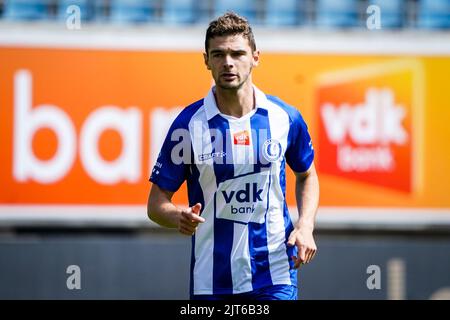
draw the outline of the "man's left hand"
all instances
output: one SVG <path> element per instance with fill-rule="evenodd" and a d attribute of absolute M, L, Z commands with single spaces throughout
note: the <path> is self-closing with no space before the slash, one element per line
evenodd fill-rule
<path fill-rule="evenodd" d="M 287 243 L 290 247 L 296 245 L 298 249 L 298 257 L 293 256 L 292 258 L 294 262 L 294 267 L 295 269 L 299 268 L 301 264 L 306 264 L 310 262 L 314 257 L 317 251 L 317 247 L 314 240 L 312 229 L 305 227 L 300 227 L 294 229 L 291 233 Z"/>

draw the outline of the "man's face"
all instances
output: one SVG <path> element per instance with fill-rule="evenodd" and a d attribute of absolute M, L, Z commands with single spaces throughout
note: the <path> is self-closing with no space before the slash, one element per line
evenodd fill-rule
<path fill-rule="evenodd" d="M 223 89 L 239 89 L 250 78 L 252 68 L 258 65 L 259 57 L 259 51 L 252 52 L 249 42 L 241 33 L 237 35 L 215 37 L 209 40 L 209 46 L 208 53 L 204 55 L 205 63 L 207 67 L 211 72 L 217 86 Z"/>

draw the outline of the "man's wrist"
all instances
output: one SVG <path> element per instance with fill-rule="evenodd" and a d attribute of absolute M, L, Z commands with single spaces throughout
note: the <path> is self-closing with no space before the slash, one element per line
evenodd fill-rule
<path fill-rule="evenodd" d="M 304 220 L 300 219 L 296 222 L 295 229 L 299 230 L 303 230 L 313 232 L 314 230 L 314 222 Z"/>

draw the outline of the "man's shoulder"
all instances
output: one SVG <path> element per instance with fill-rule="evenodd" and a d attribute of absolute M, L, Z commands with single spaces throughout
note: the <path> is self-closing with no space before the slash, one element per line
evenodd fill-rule
<path fill-rule="evenodd" d="M 192 118 L 203 105 L 204 104 L 204 100 L 203 98 L 189 105 L 182 109 L 183 110 L 179 113 L 174 122 L 177 126 L 182 127 L 187 127 Z"/>
<path fill-rule="evenodd" d="M 277 106 L 285 112 L 287 113 L 291 121 L 297 121 L 301 119 L 302 119 L 302 117 L 300 111 L 295 107 L 287 103 L 277 96 L 268 94 L 266 94 L 266 97 L 268 101 Z"/>

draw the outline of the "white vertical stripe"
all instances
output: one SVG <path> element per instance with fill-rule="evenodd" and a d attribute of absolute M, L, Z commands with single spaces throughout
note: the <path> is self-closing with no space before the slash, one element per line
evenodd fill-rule
<path fill-rule="evenodd" d="M 269 194 L 269 208 L 266 223 L 270 270 L 273 284 L 280 284 L 284 283 L 290 284 L 290 279 L 288 258 L 286 253 L 285 240 L 285 230 L 283 214 L 283 206 L 284 200 L 282 190 L 280 184 L 280 170 L 281 161 L 277 161 L 272 164 L 271 172 L 272 176 Z M 287 146 L 287 140 L 289 128 L 289 116 L 282 108 L 269 101 L 268 104 L 268 113 L 271 137 L 277 140 L 282 144 L 283 156 Z"/>
<path fill-rule="evenodd" d="M 228 138 L 230 140 L 232 148 L 234 169 L 234 175 L 236 176 L 252 172 L 254 171 L 254 165 L 253 144 L 251 130 L 250 119 L 250 115 L 247 115 L 240 119 L 228 120 L 230 129 L 230 134 Z M 234 139 L 235 135 L 245 131 L 249 139 L 249 145 L 240 145 L 234 143 Z"/>
<path fill-rule="evenodd" d="M 233 288 L 233 293 L 239 293 L 253 290 L 251 279 L 251 265 L 248 238 L 248 226 L 240 223 L 234 223 L 233 245 L 231 255 L 231 269 Z M 252 172 L 254 171 L 253 158 L 253 145 L 250 121 L 251 115 L 249 114 L 239 119 L 233 119 L 226 117 L 229 123 L 230 133 L 228 138 L 231 142 L 234 168 L 234 176 L 236 176 Z M 246 133 L 249 140 L 249 145 L 244 145 L 235 144 L 235 135 L 241 133 Z"/>
<path fill-rule="evenodd" d="M 233 246 L 231 254 L 231 269 L 233 288 L 233 293 L 240 293 L 253 290 L 252 286 L 251 277 L 251 271 L 250 256 L 248 238 L 248 225 L 239 223 L 234 223 Z"/>
<path fill-rule="evenodd" d="M 213 294 L 213 262 L 214 238 L 214 201 L 212 201 L 215 192 L 217 188 L 214 172 L 212 158 L 199 163 L 198 157 L 199 155 L 212 152 L 211 139 L 205 113 L 204 108 L 200 108 L 191 119 L 189 126 L 194 152 L 194 161 L 197 165 L 200 174 L 199 181 L 205 202 L 205 206 L 202 210 L 202 216 L 206 221 L 199 225 L 195 237 L 195 264 L 193 273 L 194 281 L 194 294 Z"/>

